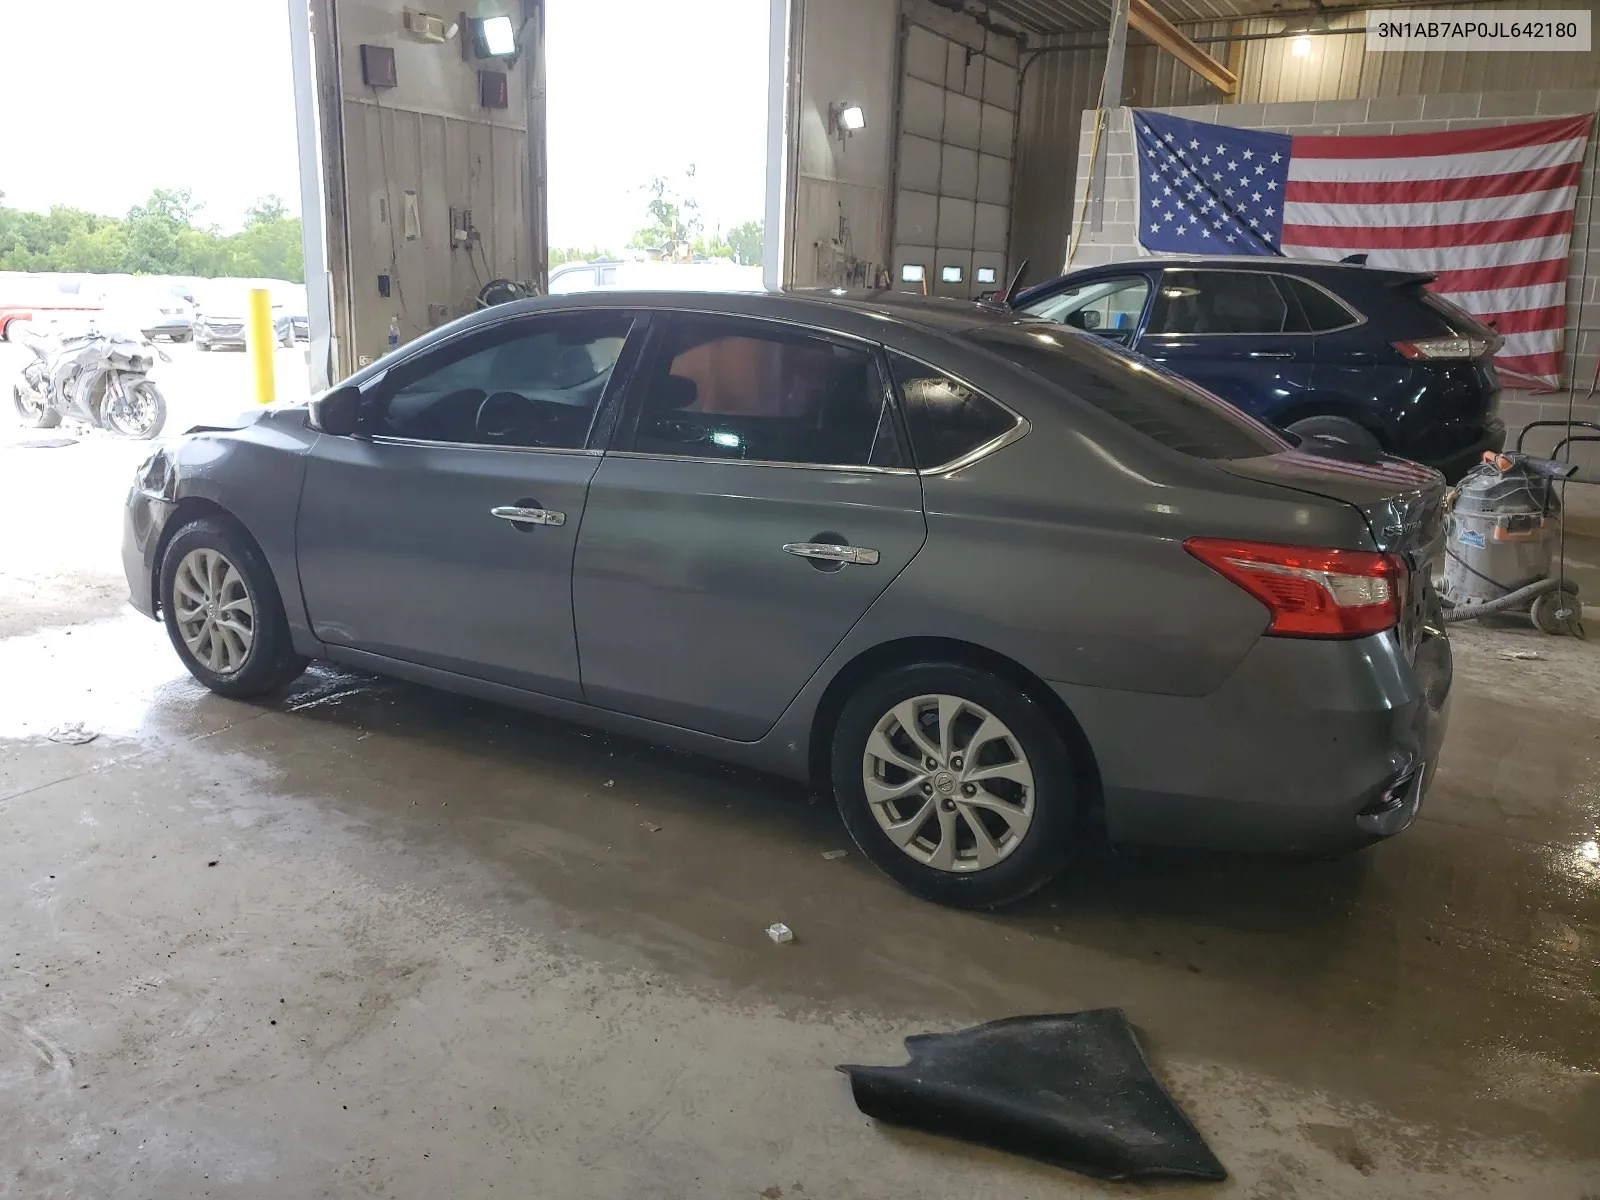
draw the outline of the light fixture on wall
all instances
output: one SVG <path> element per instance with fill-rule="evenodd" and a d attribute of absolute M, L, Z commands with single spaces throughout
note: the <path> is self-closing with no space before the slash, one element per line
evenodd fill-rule
<path fill-rule="evenodd" d="M 476 56 L 480 58 L 513 56 L 517 52 L 515 27 L 511 17 L 503 15 L 471 18 L 470 23 Z"/>
<path fill-rule="evenodd" d="M 842 148 L 847 137 L 865 126 L 864 112 L 860 105 L 852 102 L 840 102 L 828 105 L 827 116 L 827 126 L 829 134 L 838 138 Z"/>
<path fill-rule="evenodd" d="M 1305 34 L 1301 34 L 1293 39 L 1291 46 L 1291 55 L 1298 58 L 1309 57 L 1312 46 L 1311 38 Z"/>

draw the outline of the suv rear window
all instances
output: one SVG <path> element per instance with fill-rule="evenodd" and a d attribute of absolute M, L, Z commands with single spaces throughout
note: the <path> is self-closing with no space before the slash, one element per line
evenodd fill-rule
<path fill-rule="evenodd" d="M 1351 326 L 1358 318 L 1345 305 L 1321 288 L 1297 276 L 1283 275 L 1277 279 L 1279 287 L 1292 295 L 1304 317 L 1304 321 L 1296 321 L 1291 312 L 1290 325 L 1285 332 L 1303 332 L 1320 333 Z"/>
<path fill-rule="evenodd" d="M 1139 370 L 1115 370 L 1110 357 L 1118 352 L 1099 346 L 1065 345 L 1064 339 L 1082 340 L 1084 336 L 1061 332 L 1059 326 L 1040 326 L 1038 334 L 1021 326 L 973 328 L 967 335 L 971 341 L 1002 356 L 1169 449 L 1201 459 L 1243 459 L 1279 453 L 1291 448 L 1289 443 L 1266 426 L 1208 392 L 1143 359 L 1133 359 Z"/>

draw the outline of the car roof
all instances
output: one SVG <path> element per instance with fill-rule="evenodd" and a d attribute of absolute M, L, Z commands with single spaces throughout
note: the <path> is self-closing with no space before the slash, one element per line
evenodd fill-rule
<path fill-rule="evenodd" d="M 421 352 L 438 342 L 522 315 L 615 309 L 644 309 L 775 320 L 875 341 L 886 340 L 887 326 L 958 340 L 980 327 L 1035 326 L 1037 319 L 991 303 L 901 292 L 815 288 L 794 288 L 764 291 L 642 291 L 608 288 L 525 299 L 492 306 L 433 330 L 406 344 L 405 353 Z M 386 355 L 354 373 L 347 382 L 359 385 L 393 365 Z"/>
<path fill-rule="evenodd" d="M 1070 280 L 1091 280 L 1131 270 L 1170 269 L 1226 269 L 1232 271 L 1263 271 L 1313 276 L 1330 285 L 1340 281 L 1394 284 L 1414 280 L 1423 283 L 1433 278 L 1432 273 L 1368 266 L 1363 264 L 1275 255 L 1151 255 L 1080 268 L 1022 290 L 1016 298 L 1019 306 L 1053 292 Z"/>

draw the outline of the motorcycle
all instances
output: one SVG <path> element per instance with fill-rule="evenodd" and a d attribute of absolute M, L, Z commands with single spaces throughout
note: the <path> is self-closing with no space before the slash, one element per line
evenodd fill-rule
<path fill-rule="evenodd" d="M 86 332 L 56 339 L 31 332 L 15 322 L 11 325 L 34 355 L 13 385 L 13 404 L 23 424 L 38 429 L 52 428 L 69 418 L 132 440 L 157 437 L 166 419 L 166 400 L 156 385 L 147 378 L 157 356 L 170 363 L 171 358 L 146 339 L 102 330 L 91 325 Z"/>

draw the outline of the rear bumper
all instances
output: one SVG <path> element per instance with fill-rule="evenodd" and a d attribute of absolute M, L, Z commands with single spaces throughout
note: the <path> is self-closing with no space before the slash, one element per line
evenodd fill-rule
<path fill-rule="evenodd" d="M 122 560 L 129 588 L 130 602 L 135 609 L 153 619 L 158 618 L 158 598 L 154 595 L 156 557 L 166 523 L 176 509 L 176 505 L 153 497 L 135 487 L 131 489 L 125 506 L 122 545 Z"/>
<path fill-rule="evenodd" d="M 1414 820 L 1427 792 L 1447 723 L 1451 670 L 1449 642 L 1442 636 L 1427 638 L 1409 663 L 1393 632 L 1349 642 L 1262 638 L 1221 688 L 1205 697 L 1166 696 L 1051 684 L 1077 717 L 1096 756 L 1104 796 L 1106 828 L 1111 841 L 1289 855 L 1323 855 L 1349 851 L 1400 832 Z"/>

